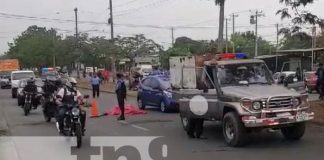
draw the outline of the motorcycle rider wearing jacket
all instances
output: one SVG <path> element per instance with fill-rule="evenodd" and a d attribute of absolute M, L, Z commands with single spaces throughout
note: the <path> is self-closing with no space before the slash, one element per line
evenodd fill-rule
<path fill-rule="evenodd" d="M 27 80 L 27 85 L 23 88 L 24 98 L 25 99 L 25 92 L 27 92 L 32 93 L 32 97 L 31 102 L 34 109 L 36 109 L 38 104 L 38 101 L 36 96 L 37 92 L 37 86 L 35 84 L 35 79 L 33 78 L 29 78 L 31 79 Z M 23 105 L 21 106 L 24 106 L 25 101 L 24 99 L 23 101 Z"/>
<path fill-rule="evenodd" d="M 77 83 L 75 79 L 70 79 L 69 82 L 62 82 L 63 84 L 61 88 L 59 90 L 57 94 L 57 98 L 56 101 L 58 105 L 59 109 L 58 107 L 57 121 L 59 126 L 60 133 L 63 134 L 64 126 L 64 122 L 65 114 L 67 111 L 67 104 L 73 104 L 78 103 L 79 106 L 81 111 L 80 118 L 81 126 L 82 130 L 82 134 L 84 134 L 85 129 L 86 113 L 83 108 L 82 105 L 82 96 L 80 92 L 76 89 L 76 85 Z"/>

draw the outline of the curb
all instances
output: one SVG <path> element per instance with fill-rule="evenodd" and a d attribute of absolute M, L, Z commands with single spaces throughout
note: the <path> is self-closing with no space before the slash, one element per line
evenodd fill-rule
<path fill-rule="evenodd" d="M 106 90 L 100 90 L 100 92 L 108 93 L 115 94 L 115 92 Z M 80 86 L 77 87 L 79 88 L 88 90 L 92 90 L 90 87 Z M 135 95 L 127 93 L 127 96 L 132 97 L 137 97 L 137 95 Z"/>

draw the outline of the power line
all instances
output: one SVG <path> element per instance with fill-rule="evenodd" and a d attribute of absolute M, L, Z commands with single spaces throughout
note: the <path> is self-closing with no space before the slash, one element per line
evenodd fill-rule
<path fill-rule="evenodd" d="M 126 10 L 120 11 L 119 10 L 115 16 L 117 16 L 117 17 L 129 14 L 136 12 L 142 11 L 145 7 L 146 8 L 154 6 L 158 4 L 164 3 L 169 1 L 171 0 L 160 0 L 156 1 L 152 3 L 145 5 L 139 7 Z"/>
<path fill-rule="evenodd" d="M 112 8 L 115 8 L 113 9 L 125 6 L 138 1 L 140 0 L 133 0 L 128 2 L 127 2 L 117 5 L 116 5 Z"/>

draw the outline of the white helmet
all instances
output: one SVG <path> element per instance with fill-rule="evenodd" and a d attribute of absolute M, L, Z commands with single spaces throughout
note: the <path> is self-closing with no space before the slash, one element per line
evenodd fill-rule
<path fill-rule="evenodd" d="M 69 81 L 72 85 L 76 85 L 77 84 L 77 80 L 75 78 L 71 77 L 69 77 Z"/>

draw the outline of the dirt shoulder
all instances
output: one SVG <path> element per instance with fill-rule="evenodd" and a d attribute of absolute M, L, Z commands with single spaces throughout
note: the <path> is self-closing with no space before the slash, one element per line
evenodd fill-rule
<path fill-rule="evenodd" d="M 315 113 L 315 118 L 312 122 L 319 124 L 324 125 L 324 101 L 311 101 L 310 103 L 311 107 L 311 111 Z"/>

